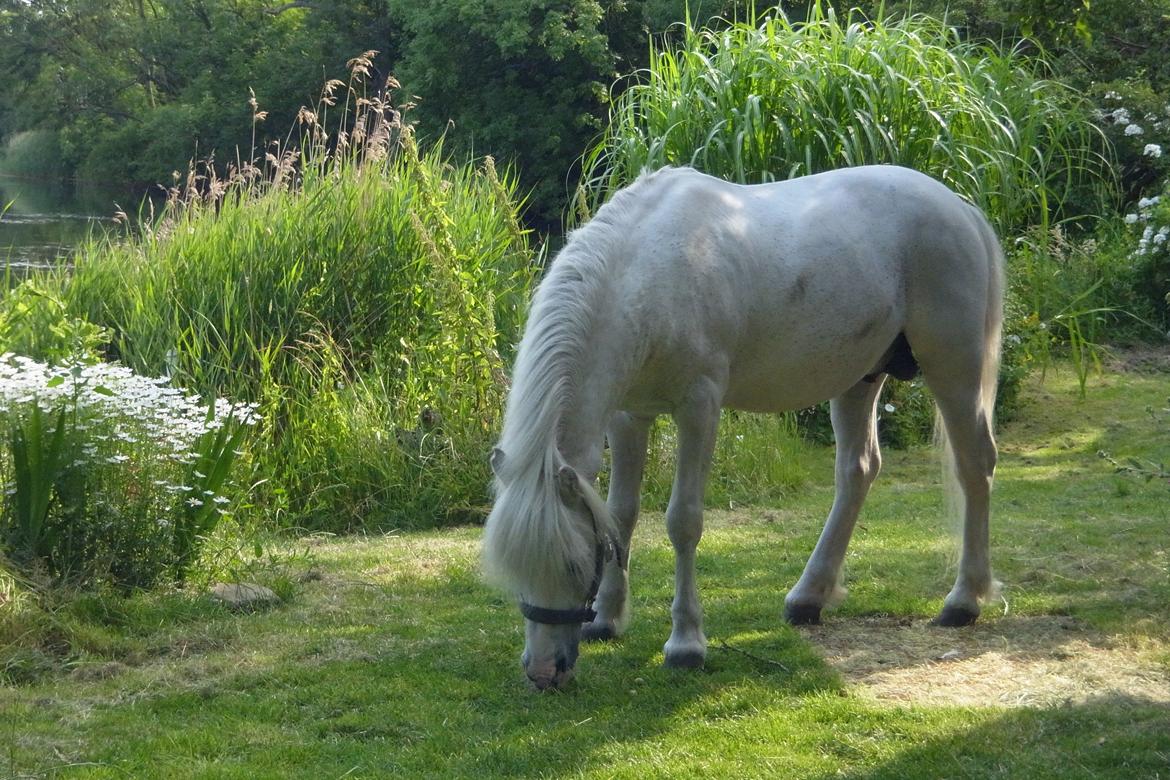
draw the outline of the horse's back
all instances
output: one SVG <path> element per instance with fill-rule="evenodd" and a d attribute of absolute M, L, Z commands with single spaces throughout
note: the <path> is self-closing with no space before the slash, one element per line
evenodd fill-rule
<path fill-rule="evenodd" d="M 870 370 L 901 332 L 926 330 L 950 319 L 957 329 L 984 312 L 989 273 L 981 215 L 946 187 L 926 175 L 895 166 L 867 166 L 763 185 L 736 185 L 687 169 L 664 169 L 637 182 L 621 214 L 628 219 L 614 317 L 638 320 L 645 363 L 631 380 L 631 406 L 647 405 L 686 386 L 687 375 L 714 375 L 726 385 L 726 404 L 740 408 L 771 410 L 799 408 L 839 394 Z"/>

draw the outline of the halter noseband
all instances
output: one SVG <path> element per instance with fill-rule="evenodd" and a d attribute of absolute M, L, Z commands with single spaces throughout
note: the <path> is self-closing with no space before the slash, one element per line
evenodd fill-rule
<path fill-rule="evenodd" d="M 596 612 L 592 607 L 600 587 L 605 561 L 614 556 L 620 563 L 622 555 L 621 548 L 613 538 L 601 535 L 597 527 L 596 517 L 592 517 L 595 537 L 595 569 L 593 578 L 586 597 L 584 607 L 568 609 L 557 609 L 535 606 L 523 600 L 518 604 L 524 618 L 534 622 L 549 625 L 576 625 L 591 622 L 596 618 Z"/>

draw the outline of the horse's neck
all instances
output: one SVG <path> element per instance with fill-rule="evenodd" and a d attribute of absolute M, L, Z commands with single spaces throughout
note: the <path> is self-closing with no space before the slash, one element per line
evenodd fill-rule
<path fill-rule="evenodd" d="M 597 474 L 601 465 L 605 433 L 612 416 L 619 407 L 627 374 L 623 361 L 612 359 L 615 348 L 614 340 L 624 334 L 607 332 L 607 320 L 603 318 L 594 322 L 590 330 L 592 337 L 579 356 L 579 361 L 575 369 L 569 398 L 562 408 L 561 418 L 557 428 L 557 446 L 565 460 L 589 480 Z"/>
<path fill-rule="evenodd" d="M 596 476 L 600 468 L 605 431 L 613 411 L 602 397 L 605 393 L 591 393 L 587 386 L 573 396 L 572 402 L 565 407 L 557 432 L 557 448 L 567 463 L 575 468 L 589 481 Z"/>
<path fill-rule="evenodd" d="M 593 254 L 582 254 L 578 253 L 558 258 L 557 263 L 569 263 L 559 269 L 554 266 L 553 274 L 561 273 L 542 305 L 547 307 L 546 314 L 564 330 L 567 322 L 580 340 L 574 344 L 572 358 L 566 363 L 561 361 L 542 367 L 557 373 L 564 372 L 566 397 L 558 400 L 558 419 L 555 428 L 556 446 L 564 460 L 589 479 L 600 469 L 605 431 L 611 416 L 618 407 L 628 375 L 629 334 L 614 326 L 613 305 L 615 277 L 608 266 L 609 254 L 600 250 Z M 605 246 L 606 232 L 583 232 L 576 237 L 576 241 L 601 242 Z"/>

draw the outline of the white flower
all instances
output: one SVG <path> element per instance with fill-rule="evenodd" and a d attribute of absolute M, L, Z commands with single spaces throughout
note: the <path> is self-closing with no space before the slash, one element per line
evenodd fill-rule
<path fill-rule="evenodd" d="M 886 413 L 893 413 L 896 411 L 896 407 L 892 404 L 886 403 L 883 408 Z"/>
<path fill-rule="evenodd" d="M 1167 239 L 1167 234 L 1160 232 L 1154 236 L 1152 240 L 1154 244 L 1159 245 L 1164 243 Z"/>
<path fill-rule="evenodd" d="M 1138 215 L 1135 213 L 1132 213 L 1125 215 L 1124 220 L 1125 224 L 1129 224 L 1130 225 L 1135 224 L 1138 220 Z"/>
<path fill-rule="evenodd" d="M 1118 92 L 1110 90 L 1104 94 L 1105 99 L 1112 100 L 1122 100 L 1121 96 Z"/>
<path fill-rule="evenodd" d="M 1162 149 L 1160 145 L 1152 143 L 1145 145 L 1143 151 L 1143 155 L 1157 158 L 1162 155 Z"/>
<path fill-rule="evenodd" d="M 1110 115 L 1115 123 L 1120 124 L 1128 124 L 1130 121 L 1130 115 L 1127 109 L 1123 108 L 1116 108 Z"/>
<path fill-rule="evenodd" d="M 1128 124 L 1123 131 L 1126 136 L 1135 136 L 1143 134 L 1144 131 L 1143 128 L 1138 125 L 1134 124 Z"/>
<path fill-rule="evenodd" d="M 199 507 L 203 505 L 203 503 L 201 500 L 194 498 L 190 498 L 185 502 L 189 505 L 193 507 Z"/>

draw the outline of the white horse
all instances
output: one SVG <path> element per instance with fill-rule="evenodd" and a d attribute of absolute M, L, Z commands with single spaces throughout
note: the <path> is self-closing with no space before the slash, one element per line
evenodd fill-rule
<path fill-rule="evenodd" d="M 559 686 L 572 677 L 580 640 L 618 637 L 628 625 L 628 549 L 636 520 L 650 424 L 658 414 L 671 414 L 677 425 L 677 466 L 665 522 L 676 556 L 673 628 L 664 650 L 668 666 L 697 667 L 705 660 L 706 644 L 695 571 L 704 496 L 721 408 L 774 412 L 796 410 L 829 398 L 836 441 L 836 496 L 825 527 L 800 579 L 786 597 L 785 617 L 792 623 L 818 623 L 821 610 L 842 598 L 841 566 L 862 503 L 880 467 L 875 408 L 886 374 L 908 379 L 919 368 L 934 394 L 954 456 L 954 472 L 964 500 L 962 550 L 957 579 L 936 622 L 947 627 L 973 623 L 993 586 L 988 550 L 989 497 L 997 454 L 992 428 L 1002 320 L 1003 256 L 995 234 L 981 213 L 929 176 L 899 167 L 870 165 L 753 187 L 733 184 L 685 168 L 644 174 L 571 235 L 535 294 L 516 362 L 500 443 L 492 454 L 497 494 L 482 543 L 488 577 L 519 596 L 526 623 L 525 671 L 538 689 Z M 611 453 L 610 489 L 605 502 L 594 487 L 607 434 Z"/>

